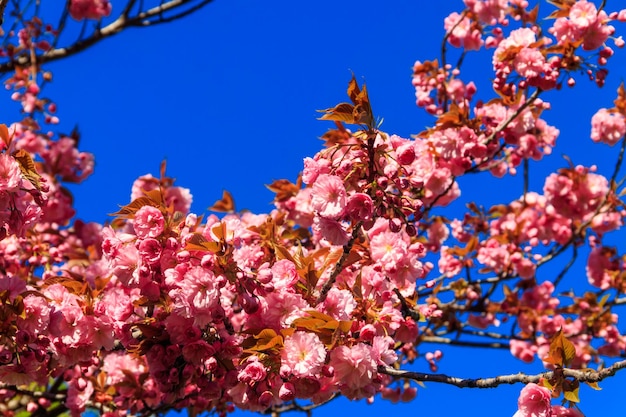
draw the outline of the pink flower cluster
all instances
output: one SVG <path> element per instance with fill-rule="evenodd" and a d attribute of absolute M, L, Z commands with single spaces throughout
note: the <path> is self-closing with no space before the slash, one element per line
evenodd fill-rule
<path fill-rule="evenodd" d="M 547 388 L 533 383 L 529 383 L 521 391 L 518 401 L 518 410 L 513 417 L 584 417 L 582 413 L 575 408 L 568 408 L 561 406 L 555 406 L 551 405 L 551 393 Z"/>
<path fill-rule="evenodd" d="M 89 19 L 100 20 L 101 18 L 109 16 L 112 10 L 111 3 L 107 0 L 71 0 L 69 6 L 69 12 L 72 17 L 77 20 Z"/>
<path fill-rule="evenodd" d="M 559 45 L 567 45 L 582 40 L 582 48 L 589 51 L 599 48 L 615 31 L 614 27 L 608 24 L 611 20 L 604 10 L 598 11 L 594 3 L 584 0 L 575 1 L 569 10 L 569 16 L 565 17 L 560 17 L 555 20 L 549 32 L 554 35 Z"/>
<path fill-rule="evenodd" d="M 591 139 L 595 142 L 601 142 L 613 146 L 623 138 L 626 133 L 626 122 L 623 115 L 617 112 L 613 112 L 606 109 L 600 109 L 592 118 L 591 123 L 592 127 L 591 134 Z"/>
<path fill-rule="evenodd" d="M 508 77 L 515 71 L 524 80 L 519 83 L 519 87 L 532 86 L 547 90 L 556 87 L 557 81 L 560 74 L 560 61 L 556 58 L 546 59 L 545 52 L 541 49 L 550 42 L 544 38 L 537 39 L 537 35 L 532 28 L 521 28 L 512 31 L 509 35 L 498 44 L 493 56 L 493 66 L 497 76 L 493 86 L 497 90 L 509 91 L 510 87 L 507 82 Z"/>

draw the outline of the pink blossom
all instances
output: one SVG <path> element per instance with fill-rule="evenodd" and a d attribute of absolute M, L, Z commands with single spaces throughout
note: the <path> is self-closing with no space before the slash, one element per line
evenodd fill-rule
<path fill-rule="evenodd" d="M 545 58 L 539 50 L 535 48 L 522 48 L 515 56 L 513 63 L 515 69 L 522 77 L 531 78 L 539 77 L 542 73 L 546 71 L 546 63 Z"/>
<path fill-rule="evenodd" d="M 319 235 L 320 237 L 325 239 L 333 245 L 342 246 L 348 243 L 350 236 L 344 227 L 341 222 L 323 217 L 316 216 L 312 227 L 315 233 Z"/>
<path fill-rule="evenodd" d="M 251 385 L 253 385 L 265 379 L 267 375 L 267 370 L 265 366 L 259 360 L 258 356 L 250 356 L 247 360 L 244 368 L 239 371 L 238 376 L 238 381 Z"/>
<path fill-rule="evenodd" d="M 365 221 L 371 219 L 373 212 L 373 202 L 370 196 L 366 194 L 362 193 L 356 193 L 351 195 L 348 199 L 345 209 L 345 213 L 351 219 L 355 221 Z"/>
<path fill-rule="evenodd" d="M 551 417 L 551 398 L 550 391 L 546 388 L 533 383 L 529 383 L 521 391 L 518 401 L 518 410 L 514 417 Z"/>
<path fill-rule="evenodd" d="M 331 219 L 338 219 L 343 213 L 346 203 L 347 197 L 343 182 L 339 177 L 327 174 L 320 174 L 314 182 L 312 189 L 312 198 L 311 203 L 313 208 L 320 216 Z"/>
<path fill-rule="evenodd" d="M 525 362 L 529 363 L 533 361 L 535 357 L 535 353 L 537 352 L 537 347 L 531 343 L 522 340 L 512 339 L 509 343 L 510 347 L 510 351 L 512 355 Z"/>
<path fill-rule="evenodd" d="M 192 200 L 192 195 L 189 189 L 181 187 L 176 186 L 172 186 L 167 188 L 165 195 L 165 201 L 168 207 L 173 206 L 175 212 L 179 212 L 185 214 L 189 212 L 191 206 Z"/>
<path fill-rule="evenodd" d="M 329 168 L 330 162 L 325 159 L 315 159 L 308 157 L 304 159 L 304 169 L 302 175 L 302 179 L 304 183 L 308 185 L 312 185 L 320 174 L 327 174 L 330 172 Z"/>
<path fill-rule="evenodd" d="M 145 372 L 145 366 L 142 360 L 138 357 L 127 353 L 117 352 L 111 352 L 104 357 L 102 369 L 107 374 L 107 384 L 113 385 L 121 382 L 127 378 L 125 371 L 135 374 L 139 374 Z"/>
<path fill-rule="evenodd" d="M 599 246 L 592 249 L 587 260 L 586 272 L 589 283 L 598 288 L 605 290 L 611 288 L 614 278 L 618 272 L 618 266 L 616 261 L 611 257 L 615 254 L 611 250 Z"/>
<path fill-rule="evenodd" d="M 588 28 L 594 24 L 597 19 L 597 10 L 594 4 L 585 0 L 581 0 L 576 2 L 571 8 L 569 12 L 569 18 L 573 25 L 579 30 L 584 30 Z"/>
<path fill-rule="evenodd" d="M 67 407 L 71 410 L 72 414 L 76 415 L 85 410 L 87 404 L 91 396 L 94 392 L 94 388 L 92 383 L 90 380 L 83 378 L 76 378 L 69 383 L 66 403 Z"/>
<path fill-rule="evenodd" d="M 439 271 L 447 277 L 450 278 L 454 277 L 460 273 L 463 267 L 463 265 L 459 259 L 453 255 L 449 249 L 449 247 L 444 245 L 440 249 L 440 256 L 438 261 L 438 265 Z"/>
<path fill-rule="evenodd" d="M 289 260 L 284 259 L 278 261 L 271 266 L 272 280 L 272 284 L 276 290 L 283 290 L 292 292 L 295 284 L 299 279 L 295 264 Z"/>
<path fill-rule="evenodd" d="M 341 290 L 333 286 L 327 295 L 322 306 L 325 313 L 339 320 L 350 320 L 352 312 L 357 308 L 357 304 L 349 290 Z"/>
<path fill-rule="evenodd" d="M 614 27 L 606 24 L 608 17 L 604 11 L 602 11 L 597 14 L 597 18 L 593 24 L 587 28 L 584 33 L 582 48 L 587 51 L 590 51 L 601 47 L 606 41 L 615 31 Z"/>
<path fill-rule="evenodd" d="M 341 386 L 343 394 L 350 398 L 361 398 L 371 393 L 366 390 L 362 390 L 372 383 L 372 379 L 376 374 L 377 365 L 372 355 L 372 347 L 363 343 L 359 343 L 351 347 L 343 345 L 339 346 L 332 350 L 330 363 L 333 367 L 335 372 L 334 379 Z"/>
<path fill-rule="evenodd" d="M 592 118 L 591 123 L 592 123 L 591 138 L 594 142 L 601 142 L 613 146 L 623 138 L 626 133 L 626 122 L 622 113 L 612 112 L 604 108 L 599 110 Z"/>
<path fill-rule="evenodd" d="M 456 12 L 452 12 L 444 21 L 444 27 L 447 32 L 451 32 L 448 38 L 449 43 L 457 48 L 462 46 L 467 50 L 478 50 L 483 43 L 480 31 L 472 25 L 470 19 L 466 17 L 461 18 L 460 14 Z"/>
<path fill-rule="evenodd" d="M 316 334 L 302 331 L 297 331 L 284 340 L 284 347 L 281 353 L 281 373 L 286 372 L 296 377 L 316 376 L 320 371 L 326 360 L 326 349 Z"/>
<path fill-rule="evenodd" d="M 550 33 L 556 37 L 558 44 L 563 44 L 574 39 L 579 36 L 579 29 L 574 25 L 572 21 L 564 17 L 562 17 L 555 20 L 552 27 L 549 30 Z"/>
<path fill-rule="evenodd" d="M 440 219 L 436 219 L 428 228 L 427 233 L 429 250 L 434 251 L 438 251 L 442 244 L 449 238 L 450 232 L 448 228 L 444 222 Z"/>
<path fill-rule="evenodd" d="M 558 405 L 556 406 L 552 406 L 552 412 L 551 417 L 586 417 L 579 410 L 573 407 L 568 408 Z"/>
<path fill-rule="evenodd" d="M 508 6 L 508 0 L 463 0 L 467 7 L 472 9 L 476 14 L 481 22 L 492 25 L 499 21 L 501 22 L 505 19 L 506 10 Z"/>
<path fill-rule="evenodd" d="M 265 325 L 270 328 L 279 329 L 290 325 L 295 319 L 303 316 L 305 310 L 311 306 L 304 300 L 300 294 L 295 294 L 284 290 L 282 291 L 275 291 L 260 299 L 261 307 L 257 313 L 256 313 Z"/>
<path fill-rule="evenodd" d="M 505 271 L 509 267 L 510 259 L 510 255 L 506 245 L 498 243 L 497 239 L 490 239 L 482 245 L 478 250 L 476 258 L 479 262 L 498 272 Z"/>
<path fill-rule="evenodd" d="M 91 19 L 98 20 L 111 14 L 112 7 L 108 0 L 71 0 L 69 10 L 71 16 L 76 20 Z"/>
<path fill-rule="evenodd" d="M 17 161 L 9 155 L 5 153 L 0 153 L 0 192 L 5 191 L 15 191 L 20 187 L 22 180 L 20 167 Z"/>
<path fill-rule="evenodd" d="M 397 361 L 398 357 L 397 353 L 393 349 L 395 342 L 391 337 L 387 336 L 375 336 L 372 341 L 372 358 L 380 365 L 390 365 Z"/>
<path fill-rule="evenodd" d="M 216 279 L 213 271 L 198 266 L 191 269 L 186 272 L 184 278 L 179 284 L 179 290 L 175 289 L 170 291 L 170 296 L 175 300 L 175 304 L 180 311 L 184 311 L 189 317 L 193 317 L 198 325 L 203 326 L 210 322 L 213 308 L 217 305 L 219 298 L 219 292 L 216 286 Z"/>
<path fill-rule="evenodd" d="M 133 227 L 135 232 L 138 237 L 143 239 L 148 238 L 155 238 L 159 236 L 163 233 L 164 229 L 165 220 L 163 215 L 159 209 L 153 206 L 145 205 L 138 210 L 135 214 Z"/>

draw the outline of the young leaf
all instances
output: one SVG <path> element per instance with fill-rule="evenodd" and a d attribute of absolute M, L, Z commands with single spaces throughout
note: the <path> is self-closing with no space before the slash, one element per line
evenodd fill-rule
<path fill-rule="evenodd" d="M 109 215 L 122 219 L 132 219 L 137 211 L 142 207 L 148 205 L 161 209 L 158 203 L 151 198 L 146 196 L 143 196 L 136 199 L 116 212 Z"/>
<path fill-rule="evenodd" d="M 209 210 L 217 212 L 229 213 L 233 213 L 235 210 L 234 200 L 232 196 L 228 191 L 224 190 L 223 193 L 222 198 L 214 203 L 211 207 L 208 208 Z"/>
<path fill-rule="evenodd" d="M 576 352 L 574 344 L 568 340 L 563 334 L 561 329 L 553 338 L 550 344 L 549 352 L 547 357 L 542 360 L 546 362 L 556 366 L 567 367 L 575 357 Z"/>
<path fill-rule="evenodd" d="M 602 389 L 598 384 L 598 382 L 586 382 L 586 384 L 590 387 L 595 390 L 602 390 Z"/>
<path fill-rule="evenodd" d="M 7 126 L 4 124 L 0 124 L 0 137 L 5 144 L 8 149 L 9 146 L 12 138 L 10 137 L 9 136 L 9 132 Z"/>
<path fill-rule="evenodd" d="M 23 177 L 31 183 L 37 190 L 41 191 L 41 186 L 40 181 L 41 177 L 38 173 L 35 166 L 30 154 L 24 150 L 21 149 L 13 154 L 13 156 L 19 164 L 21 173 Z"/>
<path fill-rule="evenodd" d="M 580 402 L 579 395 L 579 387 L 576 387 L 574 390 L 570 391 L 564 391 L 564 395 L 565 399 L 571 402 L 577 403 Z"/>
<path fill-rule="evenodd" d="M 272 192 L 276 193 L 275 200 L 277 202 L 281 202 L 285 201 L 294 196 L 298 193 L 301 187 L 301 176 L 296 184 L 284 179 L 275 181 L 271 184 L 265 186 Z"/>
<path fill-rule="evenodd" d="M 357 98 L 361 93 L 361 91 L 359 87 L 354 74 L 352 74 L 352 78 L 349 83 L 347 91 L 347 93 L 351 101 L 356 104 Z"/>
<path fill-rule="evenodd" d="M 195 233 L 188 239 L 184 250 L 191 251 L 200 251 L 216 253 L 220 252 L 222 248 L 220 243 L 213 241 L 209 241 L 202 235 L 198 233 Z"/>
<path fill-rule="evenodd" d="M 336 107 L 318 111 L 326 113 L 317 120 L 329 120 L 343 122 L 351 124 L 357 123 L 354 117 L 354 105 L 347 103 L 339 103 Z"/>

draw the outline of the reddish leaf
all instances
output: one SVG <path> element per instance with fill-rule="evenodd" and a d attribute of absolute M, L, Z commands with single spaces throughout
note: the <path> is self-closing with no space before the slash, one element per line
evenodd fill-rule
<path fill-rule="evenodd" d="M 329 120 L 343 122 L 351 124 L 359 123 L 355 119 L 354 115 L 354 111 L 355 107 L 351 104 L 347 103 L 339 103 L 336 107 L 318 111 L 326 113 L 318 120 Z"/>
<path fill-rule="evenodd" d="M 352 102 L 356 104 L 357 100 L 357 99 L 361 93 L 361 89 L 359 87 L 355 77 L 352 73 L 352 78 L 349 83 L 347 91 L 348 96 Z"/>
<path fill-rule="evenodd" d="M 7 126 L 4 124 L 0 124 L 0 137 L 5 144 L 8 149 L 9 146 L 12 138 L 10 137 L 9 136 L 9 132 Z"/>
<path fill-rule="evenodd" d="M 235 210 L 234 200 L 232 196 L 228 191 L 224 190 L 223 193 L 222 198 L 214 203 L 209 209 L 210 211 L 229 213 L 233 213 Z"/>
<path fill-rule="evenodd" d="M 299 191 L 301 187 L 301 178 L 299 178 L 296 184 L 284 179 L 274 181 L 272 184 L 265 186 L 270 190 L 276 194 L 275 199 L 276 202 L 282 202 L 287 200 L 296 195 Z"/>
<path fill-rule="evenodd" d="M 216 253 L 220 252 L 223 246 L 218 242 L 213 241 L 209 241 L 202 235 L 198 233 L 195 233 L 188 239 L 184 250 L 191 251 L 200 251 Z"/>
<path fill-rule="evenodd" d="M 137 211 L 142 207 L 147 205 L 155 207 L 160 208 L 159 204 L 152 199 L 148 197 L 144 196 L 145 197 L 139 197 L 127 205 L 122 207 L 121 209 L 114 213 L 110 214 L 112 216 L 123 219 L 132 219 Z"/>
<path fill-rule="evenodd" d="M 40 182 L 41 178 L 36 169 L 34 162 L 31 157 L 29 153 L 22 149 L 21 149 L 16 152 L 13 155 L 20 167 L 21 172 L 23 177 L 31 183 L 37 190 L 41 191 L 41 186 Z"/>
<path fill-rule="evenodd" d="M 542 359 L 545 362 L 561 367 L 567 367 L 575 357 L 576 352 L 574 344 L 571 342 L 562 334 L 562 330 L 559 331 L 552 339 L 550 345 L 548 356 Z"/>

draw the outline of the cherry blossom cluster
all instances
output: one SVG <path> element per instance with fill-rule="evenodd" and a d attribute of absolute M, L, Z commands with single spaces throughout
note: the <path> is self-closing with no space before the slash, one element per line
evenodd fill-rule
<path fill-rule="evenodd" d="M 109 0 L 71 0 L 69 6 L 69 12 L 72 17 L 77 20 L 91 19 L 96 20 L 100 20 L 101 18 L 109 16 L 112 10 L 112 6 Z"/>
<path fill-rule="evenodd" d="M 608 13 L 586 0 L 557 2 L 552 26 L 544 31 L 527 1 L 465 0 L 465 10 L 445 18 L 446 43 L 465 52 L 492 47 L 496 97 L 479 97 L 475 83 L 461 81 L 461 69 L 442 59 L 415 63 L 413 74 L 418 106 L 434 118 L 431 127 L 409 139 L 383 132 L 373 116 L 365 86 L 350 80 L 347 101 L 324 111 L 321 119 L 335 122 L 335 127 L 323 135 L 325 147 L 304 161 L 302 174 L 295 183 L 285 180 L 273 182 L 274 209 L 265 214 L 235 213 L 228 193 L 211 208 L 224 215 L 199 216 L 191 211 L 192 191 L 174 184 L 163 165 L 159 176 L 143 175 L 132 184 L 129 201 L 108 224 L 85 223 L 75 217 L 71 196 L 64 183 L 80 183 L 93 172 L 93 156 L 78 149 L 78 132 L 58 136 L 44 131 L 40 125 L 57 123 L 55 103 L 42 96 L 42 88 L 52 77 L 37 67 L 18 68 L 5 84 L 20 104 L 24 119 L 0 131 L 0 412 L 47 412 L 56 397 L 74 417 L 91 408 L 107 417 L 144 416 L 185 408 L 224 415 L 236 408 L 266 412 L 322 404 L 339 395 L 371 401 L 378 394 L 391 401 L 408 401 L 416 397 L 419 376 L 396 378 L 392 371 L 404 367 L 436 373 L 447 344 L 501 344 L 523 362 L 541 361 L 553 376 L 521 389 L 516 416 L 581 416 L 575 408 L 551 405 L 551 399 L 562 395 L 570 404 L 578 401 L 577 379 L 562 377 L 565 368 L 587 368 L 626 354 L 626 338 L 619 329 L 616 309 L 626 288 L 624 255 L 606 243 L 606 236 L 622 228 L 625 214 L 616 173 L 607 178 L 598 168 L 571 164 L 547 176 L 542 190 L 520 189 L 520 198 L 488 208 L 471 202 L 462 216 L 449 217 L 444 210 L 455 203 L 462 192 L 457 178 L 489 171 L 497 177 L 528 170 L 529 161 L 539 161 L 551 153 L 560 132 L 541 117 L 551 106 L 539 95 L 557 88 L 572 72 L 588 68 L 595 81 L 603 81 L 611 51 L 606 43 L 616 30 L 609 22 L 626 20 L 626 11 Z M 624 152 L 626 95 L 621 87 L 612 109 L 601 108 L 591 120 L 591 146 L 594 141 L 616 146 L 620 162 Z M 560 284 L 571 271 L 545 278 L 541 267 L 570 253 L 573 260 L 585 255 L 587 291 L 571 291 Z M 46 46 L 42 39 L 55 33 L 41 23 L 31 22 L 19 33 L 17 46 L 4 50 L 8 55 Z M 75 19 L 100 19 L 111 12 L 109 1 L 72 1 L 68 10 Z M 600 58 L 594 63 L 586 52 L 594 50 Z"/>

